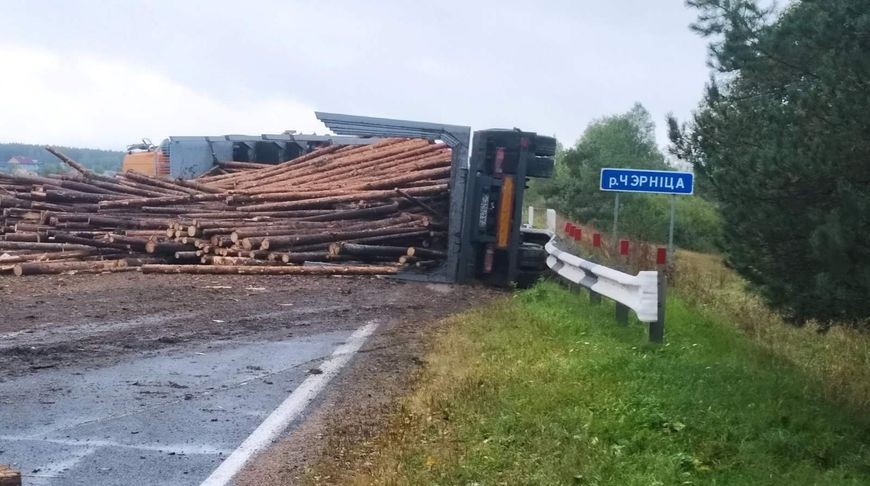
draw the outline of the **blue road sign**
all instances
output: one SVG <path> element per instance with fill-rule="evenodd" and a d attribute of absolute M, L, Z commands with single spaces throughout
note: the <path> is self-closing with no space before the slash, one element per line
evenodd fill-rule
<path fill-rule="evenodd" d="M 600 188 L 602 191 L 625 192 L 636 192 L 681 195 L 692 195 L 694 187 L 694 174 L 689 172 L 611 168 L 601 168 Z"/>

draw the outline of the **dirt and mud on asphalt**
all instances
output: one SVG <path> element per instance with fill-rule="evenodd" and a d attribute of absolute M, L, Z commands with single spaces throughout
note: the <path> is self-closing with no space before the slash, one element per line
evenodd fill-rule
<path fill-rule="evenodd" d="M 313 463 L 342 462 L 351 449 L 377 435 L 402 395 L 408 391 L 425 357 L 425 343 L 445 317 L 504 294 L 491 288 L 422 283 L 375 277 L 336 277 L 144 275 L 136 273 L 48 276 L 21 278 L 0 278 L 0 383 L 29 383 L 48 373 L 55 382 L 59 377 L 113 369 L 195 352 L 201 357 L 268 346 L 282 346 L 292 339 L 345 335 L 368 321 L 381 324 L 351 363 L 275 445 L 257 457 L 236 479 L 236 484 L 294 484 Z M 66 400 L 60 391 L 57 395 L 34 397 L 52 404 Z M 211 436 L 186 438 L 208 442 Z M 119 460 L 118 473 L 128 465 Z M 157 437 L 155 445 L 168 440 Z"/>
<path fill-rule="evenodd" d="M 385 322 L 405 320 L 419 324 L 459 311 L 492 296 L 492 290 L 465 286 L 460 287 L 368 277 L 342 277 L 142 275 L 135 272 L 103 275 L 77 275 L 0 278 L 0 378 L 70 365 L 104 365 L 130 354 L 186 345 L 195 342 L 222 342 L 279 339 L 335 330 L 352 330 L 364 322 L 375 319 Z"/>

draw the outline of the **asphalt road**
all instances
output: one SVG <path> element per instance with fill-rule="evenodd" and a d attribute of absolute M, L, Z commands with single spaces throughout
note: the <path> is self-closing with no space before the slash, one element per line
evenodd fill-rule
<path fill-rule="evenodd" d="M 319 372 L 318 367 L 350 333 L 335 331 L 280 341 L 199 345 L 183 351 L 157 352 L 97 369 L 73 368 L 19 377 L 0 384 L 0 456 L 4 462 L 22 465 L 27 485 L 195 485 L 200 483 L 310 374 Z"/>
<path fill-rule="evenodd" d="M 317 397 L 357 386 L 352 403 L 379 403 L 380 397 L 372 393 L 391 372 L 405 373 L 393 357 L 402 356 L 403 364 L 416 358 L 405 356 L 408 340 L 417 341 L 415 327 L 464 308 L 489 295 L 489 290 L 367 278 L 273 278 L 234 276 L 219 279 L 182 276 L 168 278 L 128 274 L 0 279 L 0 462 L 21 470 L 26 485 L 198 485 L 217 468 L 295 391 L 331 368 L 332 356 L 361 325 L 384 324 L 372 338 L 376 351 L 365 356 L 385 365 L 364 368 L 365 383 L 348 383 L 341 375 Z M 284 442 L 321 403 L 315 398 L 281 435 Z M 358 373 L 352 359 L 343 373 Z M 349 413 L 338 420 L 356 421 L 358 414 Z M 406 331 L 394 331 L 400 322 Z"/>

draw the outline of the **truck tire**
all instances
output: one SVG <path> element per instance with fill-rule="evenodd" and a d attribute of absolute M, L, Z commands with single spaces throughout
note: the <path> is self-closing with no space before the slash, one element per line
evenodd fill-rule
<path fill-rule="evenodd" d="M 526 242 L 521 245 L 519 252 L 519 264 L 520 268 L 526 268 L 533 269 L 546 268 L 547 253 L 543 246 L 539 244 Z"/>
<path fill-rule="evenodd" d="M 548 269 L 546 261 L 548 255 L 543 245 L 527 242 L 522 244 L 519 250 L 518 263 L 517 286 L 521 288 L 528 288 L 535 284 Z"/>
<path fill-rule="evenodd" d="M 553 137 L 537 135 L 535 139 L 535 155 L 539 156 L 548 157 L 554 156 L 556 154 L 557 142 L 555 138 Z"/>

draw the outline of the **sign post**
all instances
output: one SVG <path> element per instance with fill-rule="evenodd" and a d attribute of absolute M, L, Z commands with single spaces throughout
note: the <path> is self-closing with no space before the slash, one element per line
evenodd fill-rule
<path fill-rule="evenodd" d="M 694 174 L 689 172 L 629 169 L 619 168 L 602 168 L 600 178 L 600 191 L 616 192 L 616 202 L 614 210 L 613 239 L 618 239 L 616 234 L 619 204 L 619 193 L 625 192 L 661 194 L 671 195 L 671 201 L 668 243 L 668 253 L 669 263 L 673 258 L 673 239 L 675 219 L 675 203 L 677 195 L 692 195 L 694 190 Z"/>
<path fill-rule="evenodd" d="M 669 229 L 668 248 L 668 263 L 673 263 L 673 258 L 674 249 L 673 242 L 674 234 L 675 214 L 676 196 L 671 194 L 670 215 Z"/>
<path fill-rule="evenodd" d="M 613 241 L 614 249 L 615 251 L 618 240 L 618 221 L 620 201 L 620 193 L 616 191 L 615 196 L 614 210 L 613 219 L 613 225 L 612 230 L 611 237 Z"/>
<path fill-rule="evenodd" d="M 664 337 L 664 315 L 666 292 L 666 264 L 673 262 L 676 195 L 692 195 L 694 190 L 694 174 L 689 172 L 611 168 L 602 168 L 600 176 L 600 191 L 615 192 L 615 201 L 612 239 L 618 243 L 619 194 L 623 192 L 666 194 L 671 196 L 670 207 L 670 215 L 667 250 L 662 249 L 657 256 L 658 274 L 658 320 L 649 325 L 649 337 L 652 342 L 661 343 Z M 622 309 L 617 303 L 616 312 L 616 320 L 621 323 L 627 322 L 627 309 Z"/>

